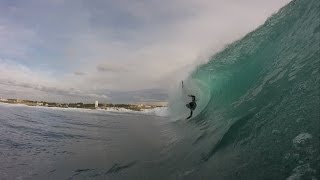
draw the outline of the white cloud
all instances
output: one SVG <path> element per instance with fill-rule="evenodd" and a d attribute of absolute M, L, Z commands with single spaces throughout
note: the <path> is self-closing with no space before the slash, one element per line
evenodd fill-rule
<path fill-rule="evenodd" d="M 92 95 L 96 91 L 120 90 L 125 91 L 153 88 L 166 88 L 188 75 L 196 65 L 203 63 L 214 53 L 220 50 L 229 43 L 240 38 L 260 25 L 273 13 L 290 1 L 288 0 L 272 0 L 268 1 L 258 0 L 235 1 L 227 0 L 189 0 L 137 1 L 125 0 L 112 2 L 104 1 L 64 1 L 60 0 L 44 1 L 31 0 L 22 4 L 10 5 L 0 3 L 0 13 L 2 20 L 0 18 L 0 58 L 11 59 L 12 64 L 7 61 L 0 61 L 0 82 L 9 79 L 22 83 L 26 82 L 46 87 L 55 87 L 62 90 L 77 89 Z M 22 59 L 28 62 L 24 66 L 20 65 Z"/>
<path fill-rule="evenodd" d="M 44 72 L 34 72 L 25 66 L 8 61 L 2 60 L 0 58 L 0 85 L 2 86 L 2 90 L 0 90 L 0 94 L 2 93 L 6 95 L 6 97 L 10 97 L 10 94 L 22 98 L 29 98 L 54 101 L 55 100 L 64 101 L 68 100 L 73 101 L 80 101 L 89 99 L 89 102 L 92 98 L 96 98 L 104 100 L 109 100 L 109 97 L 105 94 L 96 94 L 91 92 L 85 91 L 79 90 L 81 89 L 76 89 L 63 83 L 59 83 L 57 79 L 52 79 L 53 76 Z M 14 92 L 8 92 L 9 89 Z M 17 92 L 19 92 L 18 96 L 17 96 Z"/>

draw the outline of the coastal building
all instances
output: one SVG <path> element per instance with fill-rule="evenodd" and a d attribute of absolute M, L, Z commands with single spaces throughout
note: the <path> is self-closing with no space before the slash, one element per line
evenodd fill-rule
<path fill-rule="evenodd" d="M 95 100 L 95 108 L 98 108 L 98 104 L 99 105 L 97 100 L 96 102 Z"/>
<path fill-rule="evenodd" d="M 16 103 L 17 102 L 16 99 L 7 99 L 9 103 Z"/>
<path fill-rule="evenodd" d="M 3 98 L 0 98 L 0 101 L 5 102 L 9 101 L 8 100 Z"/>

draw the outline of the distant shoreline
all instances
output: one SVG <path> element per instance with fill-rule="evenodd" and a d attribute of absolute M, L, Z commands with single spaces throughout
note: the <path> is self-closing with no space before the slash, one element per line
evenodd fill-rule
<path fill-rule="evenodd" d="M 8 99 L 0 98 L 0 103 L 8 104 L 21 105 L 29 106 L 34 107 L 44 107 L 51 108 L 72 109 L 77 109 L 96 110 L 117 111 L 121 112 L 132 111 L 142 111 L 147 110 L 164 107 L 168 107 L 163 105 L 159 105 L 133 104 L 86 104 L 81 102 L 77 103 L 57 103 L 53 102 L 37 101 L 26 100 L 18 99 Z"/>

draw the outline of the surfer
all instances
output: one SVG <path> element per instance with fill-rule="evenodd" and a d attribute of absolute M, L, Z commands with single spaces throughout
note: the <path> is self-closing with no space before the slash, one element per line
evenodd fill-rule
<path fill-rule="evenodd" d="M 186 107 L 190 109 L 190 116 L 186 118 L 189 119 L 191 118 L 193 114 L 193 109 L 194 111 L 197 105 L 196 102 L 196 97 L 193 95 L 187 95 L 192 98 L 192 101 L 190 103 L 186 104 Z"/>

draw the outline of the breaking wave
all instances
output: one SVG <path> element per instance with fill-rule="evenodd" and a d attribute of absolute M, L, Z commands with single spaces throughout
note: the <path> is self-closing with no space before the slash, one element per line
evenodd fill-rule
<path fill-rule="evenodd" d="M 194 126 L 197 131 L 193 136 L 193 143 L 189 154 L 198 154 L 193 156 L 192 160 L 197 159 L 187 169 L 181 178 L 186 179 L 201 177 L 211 177 L 217 179 L 305 179 L 319 178 L 320 161 L 319 140 L 320 130 L 319 113 L 320 45 L 320 0 L 294 0 L 266 21 L 263 25 L 240 40 L 231 44 L 222 51 L 214 55 L 208 63 L 197 67 L 186 81 L 184 88 L 177 90 L 170 103 L 170 114 L 181 123 Z M 195 94 L 198 98 L 198 107 L 194 116 L 190 121 L 184 120 L 189 113 L 185 105 L 190 99 L 186 94 Z"/>

